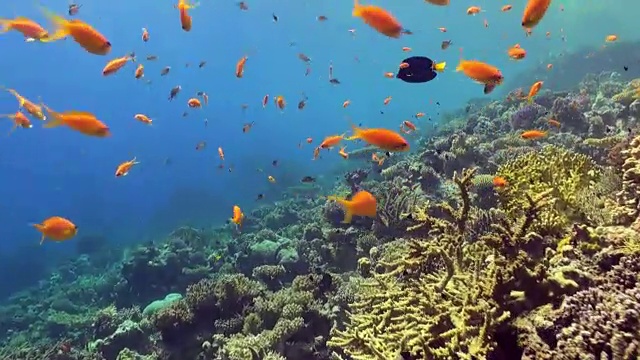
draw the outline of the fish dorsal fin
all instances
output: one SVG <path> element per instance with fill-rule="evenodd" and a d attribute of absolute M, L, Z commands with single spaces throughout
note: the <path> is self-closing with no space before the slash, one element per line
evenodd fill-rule
<path fill-rule="evenodd" d="M 84 111 L 71 110 L 64 113 L 64 115 L 82 116 L 91 117 L 95 117 L 95 115 L 94 114 L 90 112 Z"/>
<path fill-rule="evenodd" d="M 24 16 L 18 16 L 13 20 L 26 21 L 32 21 L 32 20 Z"/>

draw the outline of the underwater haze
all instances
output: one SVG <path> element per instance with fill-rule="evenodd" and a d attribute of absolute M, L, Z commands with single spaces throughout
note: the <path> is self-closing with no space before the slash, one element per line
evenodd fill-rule
<path fill-rule="evenodd" d="M 385 36 L 353 14 L 353 1 L 287 0 L 202 0 L 188 11 L 194 26 L 184 32 L 175 0 L 85 0 L 79 3 L 78 13 L 70 16 L 67 0 L 4 0 L 0 6 L 0 18 L 27 17 L 54 33 L 54 26 L 44 9 L 68 18 L 80 19 L 105 36 L 111 44 L 110 52 L 103 56 L 89 53 L 70 36 L 54 41 L 26 41 L 21 32 L 8 28 L 0 36 L 0 114 L 12 115 L 21 108 L 9 89 L 56 112 L 79 111 L 93 113 L 112 133 L 107 137 L 88 136 L 67 126 L 45 127 L 53 122 L 50 112 L 45 122 L 31 117 L 33 128 L 13 128 L 13 119 L 5 115 L 0 121 L 0 246 L 1 299 L 48 278 L 55 266 L 80 257 L 80 239 L 120 251 L 164 238 L 176 228 L 225 229 L 232 239 L 243 234 L 242 219 L 235 221 L 234 205 L 247 216 L 287 202 L 306 176 L 322 189 L 307 199 L 310 203 L 349 188 L 333 186 L 357 169 L 371 168 L 338 153 L 343 145 L 346 154 L 364 147 L 366 141 L 343 141 L 342 145 L 314 154 L 325 137 L 353 133 L 352 126 L 386 129 L 406 138 L 412 150 L 406 153 L 379 146 L 378 154 L 391 166 L 418 152 L 468 106 L 470 100 L 501 101 L 517 87 L 524 86 L 524 97 L 535 80 L 545 80 L 543 92 L 577 87 L 561 74 L 577 73 L 578 81 L 593 71 L 581 67 L 580 59 L 610 52 L 617 46 L 629 46 L 628 56 L 612 57 L 598 71 L 618 72 L 626 80 L 640 73 L 640 58 L 635 58 L 640 36 L 637 25 L 640 3 L 636 0 L 553 0 L 546 14 L 530 35 L 520 24 L 527 1 L 454 0 L 447 6 L 436 6 L 427 1 L 366 0 L 360 5 L 376 5 L 392 14 L 406 31 L 397 38 Z M 408 83 L 395 76 L 404 59 L 423 55 L 446 67 L 431 81 Z M 34 226 L 56 215 L 71 220 L 77 227 L 76 237 L 39 244 L 42 234 Z M 498 84 L 471 78 L 456 68 L 461 59 L 477 60 L 495 67 L 505 77 Z M 115 73 L 105 77 L 101 71 L 110 60 L 134 53 L 136 57 Z M 126 176 L 114 176 L 118 165 L 135 158 L 137 162 Z M 526 51 L 526 57 L 516 61 L 507 54 L 517 44 Z M 416 124 L 416 132 L 400 130 L 404 119 Z M 135 114 L 145 114 L 154 122 L 150 126 L 134 119 Z M 139 64 L 144 64 L 144 76 L 136 80 L 134 73 Z M 204 102 L 201 107 L 190 107 L 187 102 L 194 97 Z M 246 56 L 243 75 L 237 76 L 237 65 Z M 483 85 L 499 86 L 495 92 L 483 93 Z M 172 88 L 182 87 L 173 101 L 169 98 Z M 465 165 L 482 164 L 486 159 L 470 159 Z M 274 100 L 281 95 L 286 103 L 280 109 Z M 143 28 L 149 31 L 149 41 L 142 40 Z M 477 14 L 467 14 L 474 5 L 479 7 Z M 238 245 L 237 253 L 247 250 Z"/>

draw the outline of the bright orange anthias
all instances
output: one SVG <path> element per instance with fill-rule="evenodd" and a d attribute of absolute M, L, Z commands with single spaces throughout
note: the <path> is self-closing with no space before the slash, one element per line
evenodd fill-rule
<path fill-rule="evenodd" d="M 359 139 L 369 144 L 377 147 L 383 150 L 393 152 L 402 152 L 409 151 L 410 147 L 409 143 L 399 134 L 396 132 L 388 129 L 380 128 L 360 128 L 353 125 L 352 127 L 353 131 L 353 135 L 344 140 L 354 140 Z"/>
<path fill-rule="evenodd" d="M 352 13 L 353 16 L 362 18 L 365 23 L 379 32 L 387 36 L 394 38 L 400 37 L 404 30 L 402 26 L 390 12 L 380 7 L 372 5 L 361 5 L 358 0 L 354 0 L 354 5 Z"/>
<path fill-rule="evenodd" d="M 87 51 L 93 54 L 100 55 L 105 55 L 109 53 L 111 49 L 111 44 L 104 35 L 98 32 L 95 28 L 84 22 L 76 19 L 68 20 L 42 7 L 44 13 L 53 23 L 55 27 L 55 32 L 40 41 L 45 42 L 53 42 L 70 36 L 82 47 Z"/>
<path fill-rule="evenodd" d="M 191 3 L 187 0 L 179 0 L 178 4 L 174 6 L 179 10 L 180 17 L 181 27 L 184 31 L 190 31 L 192 27 L 192 17 L 188 14 L 188 10 L 195 8 L 199 4 L 195 3 Z"/>
<path fill-rule="evenodd" d="M 42 244 L 46 238 L 56 241 L 63 241 L 71 239 L 77 234 L 78 227 L 69 220 L 58 216 L 54 216 L 45 220 L 40 224 L 30 224 L 35 228 L 42 233 L 40 244 Z"/>
<path fill-rule="evenodd" d="M 18 111 L 14 114 L 12 114 L 0 115 L 0 117 L 4 117 L 8 118 L 12 120 L 14 124 L 9 133 L 13 132 L 15 129 L 19 127 L 24 128 L 32 128 L 32 126 L 31 121 L 27 118 L 25 114 L 20 111 Z"/>
<path fill-rule="evenodd" d="M 108 62 L 105 66 L 102 71 L 103 76 L 107 76 L 115 73 L 125 66 L 129 61 L 135 62 L 136 58 L 134 53 L 114 59 Z"/>
<path fill-rule="evenodd" d="M 95 115 L 89 112 L 75 111 L 69 111 L 62 113 L 56 112 L 45 106 L 45 107 L 51 118 L 44 126 L 46 128 L 56 127 L 65 125 L 72 129 L 82 133 L 86 135 L 100 137 L 105 137 L 110 135 L 109 128 L 103 123 L 97 119 Z"/>
<path fill-rule="evenodd" d="M 126 161 L 122 163 L 116 168 L 115 175 L 116 177 L 120 177 L 128 175 L 129 172 L 132 167 L 140 163 L 136 161 L 136 157 L 135 156 L 132 160 Z"/>
<path fill-rule="evenodd" d="M 37 105 L 19 94 L 16 90 L 12 89 L 5 89 L 14 96 L 15 96 L 19 103 L 19 107 L 24 109 L 31 115 L 40 120 L 46 120 L 46 117 L 41 106 Z"/>
<path fill-rule="evenodd" d="M 528 0 L 527 4 L 524 11 L 521 24 L 523 28 L 527 29 L 531 29 L 537 25 L 542 19 L 546 13 L 550 5 L 551 0 Z"/>
<path fill-rule="evenodd" d="M 4 33 L 13 30 L 21 33 L 25 37 L 25 41 L 29 42 L 32 41 L 40 41 L 47 38 L 49 35 L 47 30 L 46 30 L 40 25 L 34 21 L 25 17 L 17 17 L 14 19 L 0 19 L 0 33 Z"/>
<path fill-rule="evenodd" d="M 487 94 L 491 92 L 496 86 L 502 84 L 504 78 L 500 70 L 496 67 L 477 60 L 461 60 L 455 71 L 463 72 L 466 76 L 475 81 L 484 85 L 484 93 Z"/>

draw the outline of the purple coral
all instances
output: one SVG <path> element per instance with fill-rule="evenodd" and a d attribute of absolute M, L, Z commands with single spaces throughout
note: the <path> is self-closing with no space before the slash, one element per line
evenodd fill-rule
<path fill-rule="evenodd" d="M 568 95 L 570 96 L 557 98 L 553 104 L 552 111 L 556 119 L 562 124 L 563 128 L 568 129 L 576 130 L 584 132 L 587 130 L 589 125 L 584 113 L 589 108 L 589 97 L 586 95 Z"/>
<path fill-rule="evenodd" d="M 360 190 L 360 184 L 367 179 L 368 171 L 363 169 L 357 169 L 347 173 L 344 177 L 346 182 L 350 187 L 352 192 L 354 193 Z"/>
<path fill-rule="evenodd" d="M 529 129 L 533 127 L 533 123 L 541 116 L 545 115 L 546 109 L 540 105 L 534 104 L 529 104 L 522 107 L 515 112 L 511 117 L 511 124 L 514 129 Z"/>

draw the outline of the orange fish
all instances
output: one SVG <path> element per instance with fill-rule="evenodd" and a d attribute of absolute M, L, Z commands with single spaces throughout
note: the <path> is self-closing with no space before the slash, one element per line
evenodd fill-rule
<path fill-rule="evenodd" d="M 103 76 L 107 76 L 115 73 L 125 66 L 129 61 L 135 62 L 135 54 L 132 53 L 128 55 L 114 59 L 108 62 L 102 71 Z"/>
<path fill-rule="evenodd" d="M 14 19 L 4 19 L 0 18 L 0 33 L 4 33 L 13 30 L 21 33 L 25 37 L 25 41 L 29 42 L 34 41 L 40 41 L 44 39 L 48 38 L 49 35 L 47 30 L 46 30 L 40 25 L 34 21 L 25 17 L 17 17 Z"/>
<path fill-rule="evenodd" d="M 469 15 L 475 15 L 483 11 L 481 9 L 479 6 L 472 6 L 468 8 L 466 12 L 468 16 Z"/>
<path fill-rule="evenodd" d="M 135 119 L 145 124 L 152 125 L 152 119 L 151 119 L 147 116 L 143 114 L 136 114 L 135 116 L 134 114 L 134 119 Z"/>
<path fill-rule="evenodd" d="M 500 70 L 496 67 L 477 60 L 461 60 L 455 71 L 461 71 L 468 77 L 475 81 L 485 85 L 485 93 L 487 93 L 488 88 L 494 89 L 492 88 L 502 83 L 504 79 Z"/>
<path fill-rule="evenodd" d="M 350 104 L 351 103 L 350 100 L 347 100 L 343 102 L 342 106 L 343 108 L 347 108 Z"/>
<path fill-rule="evenodd" d="M 335 201 L 342 206 L 345 214 L 342 223 L 350 223 L 354 215 L 375 218 L 377 211 L 377 200 L 370 192 L 362 190 L 355 193 L 350 200 L 332 195 L 333 196 L 327 196 L 327 200 L 331 201 Z"/>
<path fill-rule="evenodd" d="M 383 150 L 395 152 L 401 152 L 408 151 L 410 147 L 408 143 L 401 135 L 394 131 L 382 128 L 359 128 L 352 124 L 353 135 L 344 140 L 351 140 L 360 139 L 371 145 L 373 145 Z"/>
<path fill-rule="evenodd" d="M 134 77 L 137 79 L 144 77 L 144 66 L 143 64 L 139 64 L 134 73 Z"/>
<path fill-rule="evenodd" d="M 515 44 L 514 46 L 510 48 L 507 52 L 509 57 L 515 60 L 520 60 L 525 58 L 526 56 L 526 52 L 519 44 Z"/>
<path fill-rule="evenodd" d="M 19 127 L 24 128 L 32 128 L 32 125 L 30 121 L 26 116 L 25 114 L 19 111 L 18 111 L 14 114 L 12 114 L 0 115 L 0 118 L 4 117 L 8 118 L 12 120 L 14 124 L 9 133 L 13 132 L 15 129 Z"/>
<path fill-rule="evenodd" d="M 105 137 L 110 135 L 109 128 L 103 123 L 97 119 L 95 115 L 89 112 L 75 111 L 69 111 L 62 113 L 56 112 L 46 106 L 45 107 L 51 118 L 44 126 L 46 128 L 51 128 L 65 125 L 77 131 L 90 136 Z"/>
<path fill-rule="evenodd" d="M 224 151 L 223 151 L 222 147 L 220 147 L 218 149 L 218 153 L 219 157 L 223 162 L 225 159 Z"/>
<path fill-rule="evenodd" d="M 45 220 L 40 224 L 30 224 L 43 234 L 40 242 L 41 246 L 46 237 L 55 241 L 64 241 L 73 238 L 77 233 L 78 227 L 69 220 L 58 216 L 54 216 Z"/>
<path fill-rule="evenodd" d="M 138 164 L 140 163 L 136 161 L 136 157 L 135 156 L 132 160 L 121 163 L 117 168 L 115 172 L 115 176 L 118 177 L 126 176 L 130 170 L 133 166 Z"/>
<path fill-rule="evenodd" d="M 191 108 L 199 108 L 201 107 L 201 103 L 199 99 L 196 98 L 192 98 L 188 100 L 187 105 Z"/>
<path fill-rule="evenodd" d="M 532 104 L 533 98 L 539 91 L 542 87 L 544 83 L 543 81 L 536 81 L 531 87 L 527 97 L 527 101 Z"/>
<path fill-rule="evenodd" d="M 353 16 L 362 18 L 365 23 L 380 33 L 393 38 L 399 38 L 403 31 L 403 27 L 393 15 L 386 10 L 378 6 L 372 5 L 363 5 L 359 4 L 359 0 L 354 0 L 354 5 L 352 13 Z"/>
<path fill-rule="evenodd" d="M 511 10 L 512 9 L 512 5 L 504 5 L 501 9 L 502 12 L 506 12 Z"/>
<path fill-rule="evenodd" d="M 447 28 L 445 27 L 440 27 L 437 29 L 443 33 L 446 33 L 447 32 Z"/>
<path fill-rule="evenodd" d="M 388 72 L 384 73 L 384 76 L 387 78 L 394 78 L 395 76 L 396 75 L 392 72 Z"/>
<path fill-rule="evenodd" d="M 392 97 L 390 96 L 388 97 L 386 97 L 383 102 L 383 103 L 385 106 L 389 104 L 392 99 Z"/>
<path fill-rule="evenodd" d="M 150 36 L 148 30 L 146 28 L 142 28 L 142 38 L 143 42 L 147 42 L 149 40 Z"/>
<path fill-rule="evenodd" d="M 536 130 L 527 130 L 522 133 L 521 136 L 522 139 L 530 140 L 539 139 L 544 137 L 548 134 L 547 133 L 546 131 Z"/>
<path fill-rule="evenodd" d="M 547 69 L 547 70 L 551 70 L 553 68 L 553 64 L 550 63 L 546 65 Z"/>
<path fill-rule="evenodd" d="M 235 224 L 237 228 L 241 227 L 245 216 L 244 215 L 240 207 L 236 205 L 233 206 L 233 211 L 231 221 Z"/>
<path fill-rule="evenodd" d="M 409 52 L 413 50 L 409 47 L 403 47 L 402 50 L 404 52 Z"/>
<path fill-rule="evenodd" d="M 561 123 L 559 121 L 552 119 L 548 119 L 547 122 L 549 125 L 554 127 L 559 128 L 561 127 Z"/>
<path fill-rule="evenodd" d="M 536 26 L 542 19 L 550 6 L 551 0 L 528 0 L 528 1 L 524 10 L 521 23 L 522 27 L 530 29 Z"/>
<path fill-rule="evenodd" d="M 382 166 L 386 158 L 387 157 L 381 156 L 380 156 L 376 153 L 372 153 L 371 161 L 372 159 L 372 161 L 377 163 L 379 165 L 377 166 Z"/>
<path fill-rule="evenodd" d="M 606 42 L 614 42 L 618 40 L 618 36 L 616 35 L 608 35 L 605 39 Z"/>
<path fill-rule="evenodd" d="M 248 56 L 244 56 L 237 62 L 236 67 L 235 74 L 237 78 L 242 78 L 244 73 L 244 69 Z"/>
<path fill-rule="evenodd" d="M 348 159 L 349 155 L 345 150 L 346 150 L 346 145 L 345 147 L 341 147 L 341 149 L 339 151 L 339 155 L 345 159 Z"/>
<path fill-rule="evenodd" d="M 105 55 L 109 53 L 112 45 L 105 36 L 100 33 L 90 25 L 80 20 L 76 19 L 68 20 L 42 7 L 43 12 L 53 23 L 55 27 L 55 32 L 49 36 L 40 40 L 43 42 L 52 42 L 71 36 L 73 40 L 90 53 L 98 55 Z"/>
<path fill-rule="evenodd" d="M 279 95 L 274 98 L 274 102 L 276 105 L 280 110 L 284 110 L 286 106 L 286 102 L 283 96 Z"/>
<path fill-rule="evenodd" d="M 507 186 L 508 185 L 508 181 L 503 177 L 499 176 L 495 176 L 492 181 L 495 188 L 502 188 Z"/>
<path fill-rule="evenodd" d="M 313 142 L 313 138 L 309 137 L 306 139 L 306 141 L 309 145 L 310 144 Z"/>
<path fill-rule="evenodd" d="M 245 133 L 249 132 L 255 123 L 256 122 L 253 122 L 249 123 L 245 123 L 242 128 L 242 132 Z"/>
<path fill-rule="evenodd" d="M 412 132 L 417 130 L 417 126 L 410 121 L 406 120 L 404 121 L 403 121 L 400 127 L 402 132 L 408 134 Z"/>
<path fill-rule="evenodd" d="M 314 148 L 313 156 L 313 160 L 316 160 L 319 156 L 320 151 L 320 147 L 315 147 L 317 148 Z"/>
<path fill-rule="evenodd" d="M 329 149 L 339 144 L 344 138 L 345 133 L 341 135 L 337 135 L 327 136 L 321 143 L 318 147 L 318 148 L 323 149 Z"/>
<path fill-rule="evenodd" d="M 198 5 L 190 3 L 188 0 L 179 0 L 178 4 L 174 6 L 179 10 L 180 17 L 181 27 L 184 31 L 190 31 L 192 27 L 192 17 L 188 14 L 188 10 L 195 8 Z"/>
<path fill-rule="evenodd" d="M 31 115 L 40 120 L 46 120 L 46 117 L 43 111 L 41 106 L 35 104 L 21 95 L 15 90 L 10 88 L 6 90 L 14 96 L 18 101 L 19 107 L 24 109 Z"/>

